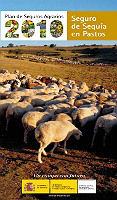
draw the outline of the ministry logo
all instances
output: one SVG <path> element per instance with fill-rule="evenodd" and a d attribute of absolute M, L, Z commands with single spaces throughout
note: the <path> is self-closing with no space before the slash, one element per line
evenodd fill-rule
<path fill-rule="evenodd" d="M 29 182 L 30 183 L 27 183 L 24 185 L 24 189 L 25 193 L 27 191 L 31 192 L 29 191 L 33 191 L 34 193 L 35 189 L 35 185 L 34 184 Z"/>

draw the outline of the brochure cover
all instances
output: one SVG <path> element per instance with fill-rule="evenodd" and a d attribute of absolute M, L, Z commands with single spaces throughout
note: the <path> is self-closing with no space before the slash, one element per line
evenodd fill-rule
<path fill-rule="evenodd" d="M 81 0 L 63 0 L 56 1 L 52 0 L 16 1 L 1 0 L 0 25 L 0 200 L 48 200 L 46 199 L 55 200 L 61 199 L 76 200 L 85 199 L 96 200 L 117 199 L 117 95 L 117 0 Z"/>

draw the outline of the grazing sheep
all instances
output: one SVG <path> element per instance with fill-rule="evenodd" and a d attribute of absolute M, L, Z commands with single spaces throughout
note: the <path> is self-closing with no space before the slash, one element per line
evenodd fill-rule
<path fill-rule="evenodd" d="M 63 90 L 61 90 L 58 95 L 61 96 L 61 95 L 65 95 L 65 91 Z"/>
<path fill-rule="evenodd" d="M 111 96 L 111 94 L 105 93 L 99 93 L 98 97 L 99 95 L 99 98 L 100 101 L 105 101 L 109 99 Z"/>
<path fill-rule="evenodd" d="M 70 86 L 75 85 L 75 81 L 74 80 L 70 80 L 70 79 L 66 82 L 68 82 L 68 84 L 72 85 Z"/>
<path fill-rule="evenodd" d="M 96 94 L 95 92 L 88 91 L 86 92 L 85 93 L 81 95 L 81 99 L 90 98 L 99 98 Z"/>
<path fill-rule="evenodd" d="M 70 88 L 65 86 L 64 88 L 64 85 L 62 91 L 67 92 L 68 92 L 72 89 Z M 60 88 L 59 90 L 61 91 Z"/>
<path fill-rule="evenodd" d="M 34 78 L 37 80 L 41 80 L 42 76 L 38 75 Z"/>
<path fill-rule="evenodd" d="M 111 89 L 109 89 L 109 93 L 112 95 L 116 94 L 115 93 L 115 90 Z"/>
<path fill-rule="evenodd" d="M 112 106 L 116 106 L 117 104 L 117 99 L 111 99 L 107 101 L 105 101 L 105 102 L 104 108 L 108 107 L 107 108 Z"/>
<path fill-rule="evenodd" d="M 9 96 L 12 92 L 11 91 L 9 92 L 0 93 L 0 99 L 8 99 Z M 16 94 L 16 96 L 17 96 L 17 95 Z M 15 96 L 14 95 L 14 97 L 15 97 Z"/>
<path fill-rule="evenodd" d="M 66 120 L 62 120 L 64 121 L 51 121 L 43 123 L 40 124 L 35 130 L 35 136 L 36 140 L 40 143 L 40 148 L 38 152 L 38 159 L 39 163 L 42 163 L 41 158 L 41 153 L 44 153 L 42 154 L 47 155 L 44 149 L 51 143 L 54 142 L 55 144 L 52 150 L 51 151 L 51 155 L 52 155 L 54 150 L 57 146 L 58 142 L 60 142 L 64 140 L 64 153 L 67 154 L 66 147 L 66 143 L 68 139 L 69 139 L 71 135 L 73 135 L 75 136 L 77 140 L 79 140 L 81 135 L 82 135 L 82 132 L 77 128 L 70 122 Z"/>
<path fill-rule="evenodd" d="M 68 97 L 66 103 L 70 105 L 74 106 L 75 98 L 76 97 Z"/>
<path fill-rule="evenodd" d="M 57 103 L 59 104 L 55 104 L 57 108 L 56 110 L 56 114 L 62 113 L 65 112 L 69 112 L 71 108 L 71 105 L 70 105 L 66 103 Z"/>
<path fill-rule="evenodd" d="M 103 138 L 103 145 L 105 148 L 105 143 L 107 135 L 109 134 L 114 126 L 117 126 L 117 106 L 112 113 L 105 115 L 99 117 L 96 122 L 94 129 L 94 133 L 91 145 L 91 147 L 93 147 L 94 141 L 97 134 L 100 128 L 102 127 L 105 133 L 104 137 Z"/>
<path fill-rule="evenodd" d="M 100 107 L 92 106 L 90 107 L 85 107 L 77 108 L 73 111 L 72 115 L 73 119 L 75 122 L 76 123 L 77 121 L 80 122 L 81 127 L 84 127 L 87 123 L 87 122 L 91 121 L 95 121 L 98 117 L 100 114 L 101 109 Z"/>
<path fill-rule="evenodd" d="M 22 119 L 22 123 L 24 128 L 24 142 L 27 143 L 27 140 L 29 132 L 33 131 L 40 123 L 45 122 L 51 120 L 56 109 L 56 107 L 57 106 L 53 105 L 51 106 L 44 111 L 46 112 L 33 111 L 27 112 L 27 113 L 23 115 Z"/>
<path fill-rule="evenodd" d="M 11 130 L 15 133 L 15 128 L 21 133 L 20 128 L 24 127 L 24 142 L 27 143 L 28 132 L 34 131 L 37 127 L 41 127 L 40 123 L 44 123 L 51 120 L 54 121 L 70 121 L 72 124 L 72 117 L 74 122 L 74 123 L 81 126 L 85 132 L 88 126 L 88 121 L 92 122 L 89 124 L 90 128 L 89 132 L 91 133 L 95 122 L 94 135 L 92 141 L 92 146 L 93 146 L 95 138 L 100 128 L 103 128 L 105 132 L 105 135 L 103 139 L 103 146 L 105 146 L 106 137 L 117 124 L 117 91 L 104 89 L 102 85 L 93 84 L 90 90 L 89 89 L 85 82 L 81 82 L 78 87 L 75 83 L 75 81 L 69 80 L 66 82 L 60 78 L 57 80 L 53 77 L 43 77 L 38 75 L 36 78 L 31 77 L 31 75 L 24 72 L 21 75 L 18 69 L 11 73 L 4 69 L 3 68 L 0 72 L 0 132 L 4 134 L 5 128 L 8 129 L 9 122 L 13 115 L 14 120 L 13 123 L 17 125 Z M 62 129 L 57 124 L 57 128 L 47 123 L 48 130 L 47 135 L 50 133 L 50 139 L 52 138 L 50 129 L 54 131 L 53 136 L 54 137 L 56 130 L 54 129 L 61 130 L 60 137 L 65 137 L 63 140 L 67 138 L 64 134 L 64 129 L 65 129 L 65 134 L 69 135 L 66 128 Z M 58 62 L 57 60 L 61 63 L 67 63 L 71 61 L 56 59 L 52 59 L 52 62 Z M 41 152 L 45 153 L 44 148 L 40 147 L 38 159 L 41 163 Z M 51 152 L 51 155 L 57 144 L 57 142 Z M 41 145 L 43 145 L 43 139 L 41 138 L 42 142 Z M 76 64 L 74 60 L 72 64 Z M 36 139 L 40 141 L 40 137 Z M 22 118 L 22 124 L 20 123 Z M 50 144 L 52 141 L 49 140 Z M 42 84 L 41 80 L 44 82 Z M 104 115 L 100 117 L 100 115 Z"/>
<path fill-rule="evenodd" d="M 54 115 L 51 120 L 52 121 L 57 121 L 66 120 L 71 122 L 72 124 L 72 118 L 68 115 L 65 113 L 60 113 L 55 115 Z"/>
<path fill-rule="evenodd" d="M 113 95 L 112 93 L 112 98 L 115 99 L 117 99 L 117 90 Z"/>
<path fill-rule="evenodd" d="M 78 89 L 78 91 L 77 91 L 80 96 L 84 94 L 86 91 L 83 89 Z"/>
<path fill-rule="evenodd" d="M 12 98 L 15 96 L 21 96 L 21 100 L 22 100 L 26 97 L 28 96 L 35 95 L 39 92 L 39 90 L 31 89 L 24 89 L 20 91 L 17 91 L 13 92 L 7 97 Z"/>
<path fill-rule="evenodd" d="M 33 107 L 33 110 L 31 111 L 36 111 L 43 112 L 44 110 L 44 108 L 40 106 L 36 106 L 38 107 Z"/>
<path fill-rule="evenodd" d="M 19 79 L 15 79 L 17 80 L 12 80 L 14 81 L 10 82 L 11 86 L 11 90 L 12 92 L 15 88 L 19 88 L 21 85 L 21 81 Z"/>
<path fill-rule="evenodd" d="M 45 104 L 46 103 L 51 100 L 56 96 L 52 94 L 49 95 L 39 95 L 31 96 L 24 98 L 24 102 L 25 101 L 29 102 L 32 106 L 44 106 Z"/>
<path fill-rule="evenodd" d="M 15 69 L 14 71 L 14 75 L 15 74 L 19 75 L 19 70 Z"/>
<path fill-rule="evenodd" d="M 66 95 L 62 95 L 52 100 L 49 101 L 44 105 L 48 106 L 53 104 L 64 103 L 67 101 L 67 96 Z"/>
<path fill-rule="evenodd" d="M 4 74 L 0 73 L 0 84 L 2 84 L 6 82 L 7 80 L 7 75 L 9 75 L 9 72 L 8 74 L 6 73 Z"/>
<path fill-rule="evenodd" d="M 85 82 L 81 82 L 79 85 L 79 89 L 83 89 L 85 91 L 89 91 L 89 87 L 87 86 Z"/>
<path fill-rule="evenodd" d="M 8 70 L 4 69 L 0 69 L 0 73 L 5 74 L 5 73 L 9 73 Z"/>
<path fill-rule="evenodd" d="M 91 89 L 93 92 L 98 91 L 96 92 L 101 91 L 102 91 L 103 87 L 103 86 L 98 84 L 93 84 L 91 87 Z"/>
<path fill-rule="evenodd" d="M 59 92 L 59 88 L 57 84 L 55 83 L 50 83 L 49 85 L 48 83 L 46 90 L 45 88 L 45 93 L 48 94 L 55 93 L 53 94 L 58 94 Z"/>
<path fill-rule="evenodd" d="M 52 82 L 51 78 L 47 77 L 43 77 L 39 80 L 42 80 L 40 81 L 46 84 L 48 84 Z"/>
<path fill-rule="evenodd" d="M 68 91 L 72 89 L 66 87 L 66 89 L 63 84 L 59 83 L 58 87 L 60 92 L 62 90 L 66 91 L 67 90 Z"/>
<path fill-rule="evenodd" d="M 9 92 L 11 91 L 11 84 L 5 84 L 2 86 L 0 86 L 0 93 Z"/>
<path fill-rule="evenodd" d="M 4 115 L 5 116 L 6 111 L 9 105 L 13 103 L 17 103 L 20 99 L 22 97 L 18 96 L 16 96 L 12 99 L 6 99 L 0 100 L 0 117 L 1 119 Z"/>
<path fill-rule="evenodd" d="M 7 81 L 14 80 L 15 80 L 19 77 L 15 74 L 10 74 L 8 75 L 7 75 L 6 79 Z"/>
<path fill-rule="evenodd" d="M 104 108 L 103 107 L 102 114 L 103 115 L 105 115 L 113 112 L 114 110 L 114 106 L 110 106 L 112 107 Z"/>
<path fill-rule="evenodd" d="M 7 82 L 12 80 L 16 80 L 18 78 L 16 74 L 4 73 L 5 74 L 0 74 L 0 82 L 3 83 L 7 81 Z"/>
<path fill-rule="evenodd" d="M 29 89 L 33 88 L 37 86 L 41 86 L 43 83 L 42 82 L 32 78 L 29 78 L 27 79 L 25 85 L 26 83 L 26 88 Z"/>
<path fill-rule="evenodd" d="M 83 105 L 92 104 L 94 104 L 98 101 L 94 98 L 87 98 L 85 99 L 80 99 L 75 101 L 74 105 L 77 107 L 79 107 Z"/>
<path fill-rule="evenodd" d="M 19 102 L 17 103 L 13 103 L 8 106 L 6 113 L 7 124 L 6 125 L 6 130 L 8 130 L 8 127 L 11 116 L 12 116 L 16 119 L 21 119 L 24 114 L 29 111 L 33 110 L 33 107 L 30 103 L 26 102 Z"/>
<path fill-rule="evenodd" d="M 67 96 L 70 97 L 76 97 L 74 98 L 79 99 L 80 98 L 80 94 L 79 96 L 78 92 L 74 91 L 76 90 L 71 89 L 71 90 L 67 92 Z"/>
<path fill-rule="evenodd" d="M 60 78 L 58 78 L 57 81 L 58 84 L 62 83 L 64 81 Z"/>
<path fill-rule="evenodd" d="M 72 87 L 73 90 L 77 92 L 78 90 L 78 88 L 76 84 L 73 84 Z"/>

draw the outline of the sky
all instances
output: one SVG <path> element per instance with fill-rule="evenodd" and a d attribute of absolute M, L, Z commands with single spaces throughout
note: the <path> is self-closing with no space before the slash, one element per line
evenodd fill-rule
<path fill-rule="evenodd" d="M 117 0 L 10 0 L 0 0 L 0 7 L 1 11 L 117 11 Z M 108 40 L 108 41 L 100 40 L 102 41 L 89 41 L 91 40 L 85 41 L 78 40 L 76 41 L 31 41 L 15 41 L 9 40 L 15 45 L 23 45 L 21 44 L 30 45 L 38 45 L 40 46 L 46 44 L 48 45 L 52 43 L 56 43 L 57 46 L 71 46 L 85 44 L 105 44 L 110 45 L 117 44 L 117 41 Z M 9 41 L 1 41 L 1 39 L 0 40 L 0 46 L 7 46 L 9 43 Z M 1 31 L 1 21 L 0 23 L 0 33 Z M 0 17 L 0 22 L 1 20 L 1 15 Z M 0 37 L 1 38 L 1 34 Z"/>

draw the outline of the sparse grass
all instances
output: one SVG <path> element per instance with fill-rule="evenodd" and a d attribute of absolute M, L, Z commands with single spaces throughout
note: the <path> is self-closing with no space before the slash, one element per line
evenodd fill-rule
<path fill-rule="evenodd" d="M 10 50 L 11 52 L 11 50 L 15 52 L 20 50 L 22 53 L 27 54 L 31 54 L 36 55 L 44 53 L 43 54 L 43 55 L 47 56 L 48 53 L 59 53 L 60 55 L 54 57 L 58 57 L 58 58 L 62 57 L 65 59 L 69 58 L 71 61 L 73 58 L 73 57 L 77 56 L 79 61 L 100 62 L 108 63 L 110 61 L 117 64 L 117 47 L 115 46 L 110 46 L 106 45 L 104 46 L 98 45 L 96 46 L 85 46 L 67 47 L 55 47 L 51 48 L 47 46 L 24 46 L 8 48 L 0 48 L 1 51 L 3 52 L 7 52 Z M 88 56 L 92 51 L 94 49 L 98 49 L 98 53 L 94 56 Z M 66 51 L 61 51 L 64 50 Z"/>
<path fill-rule="evenodd" d="M 0 54 L 0 69 L 6 69 L 12 72 L 16 69 L 20 70 L 20 72 L 25 72 L 30 74 L 33 76 L 39 75 L 46 76 L 55 76 L 53 77 L 57 78 L 61 77 L 64 80 L 66 81 L 68 77 L 73 80 L 75 80 L 77 84 L 80 82 L 86 82 L 89 87 L 94 83 L 103 84 L 105 88 L 109 89 L 110 88 L 117 89 L 117 66 L 95 66 L 77 65 L 73 65 L 50 63 L 40 63 L 30 62 L 28 59 L 22 60 L 11 58 L 7 58 L 2 54 Z"/>

